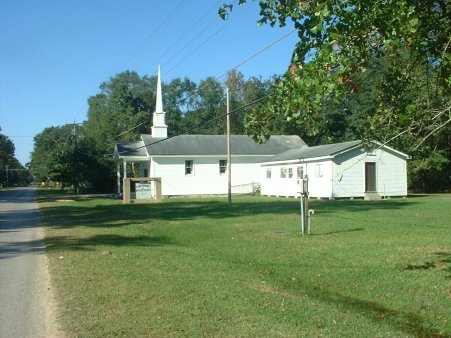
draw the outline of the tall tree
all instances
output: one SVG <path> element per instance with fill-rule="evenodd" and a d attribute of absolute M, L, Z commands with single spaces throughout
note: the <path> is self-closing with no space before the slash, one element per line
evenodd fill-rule
<path fill-rule="evenodd" d="M 195 102 L 195 93 L 197 86 L 195 82 L 186 77 L 183 79 L 177 78 L 172 80 L 167 84 L 162 83 L 163 99 L 163 104 L 166 115 L 166 123 L 168 126 L 168 135 L 171 136 L 178 135 L 183 133 L 183 124 L 182 119 L 187 112 L 193 109 Z"/>
<path fill-rule="evenodd" d="M 224 134 L 226 129 L 225 119 L 218 119 L 212 122 L 212 120 L 224 114 L 226 109 L 225 100 L 225 93 L 223 85 L 219 81 L 212 77 L 208 77 L 200 82 L 194 97 L 193 110 L 187 112 L 184 117 L 183 122 L 183 130 L 191 134 Z"/>
<path fill-rule="evenodd" d="M 151 113 L 155 108 L 155 99 L 156 81 L 155 77 L 141 77 L 135 72 L 126 71 L 115 76 L 108 81 L 101 84 L 100 91 L 97 95 L 93 96 L 88 99 L 88 118 L 86 124 L 86 137 L 95 144 L 96 150 L 106 153 L 112 153 L 115 141 L 120 140 L 136 140 L 141 133 L 148 133 L 150 129 Z"/>
<path fill-rule="evenodd" d="M 15 147 L 13 142 L 7 136 L 0 133 L 0 186 L 9 186 L 13 185 L 24 184 L 30 181 L 30 177 L 29 173 L 20 163 L 15 156 Z"/>
<path fill-rule="evenodd" d="M 88 179 L 86 173 L 86 156 L 82 151 L 87 149 L 83 132 L 83 127 L 75 124 L 68 124 L 60 127 L 52 127 L 46 128 L 34 137 L 34 146 L 29 167 L 38 180 L 44 182 L 50 181 L 59 182 L 64 186 L 72 186 L 78 193 L 80 186 L 88 186 Z"/>
<path fill-rule="evenodd" d="M 85 151 L 91 185 L 99 191 L 110 191 L 114 188 L 115 176 L 115 166 L 112 158 L 115 143 L 122 140 L 129 141 L 138 140 L 141 133 L 150 133 L 151 121 L 151 114 L 155 108 L 156 86 L 156 77 L 140 77 L 136 72 L 126 71 L 111 78 L 100 85 L 100 92 L 88 99 L 88 118 L 85 124 L 86 143 L 89 151 Z"/>
<path fill-rule="evenodd" d="M 360 91 L 362 73 L 366 73 L 373 58 L 390 57 L 389 71 L 384 74 L 384 104 L 378 105 L 372 114 L 365 117 L 367 127 L 363 132 L 362 137 L 388 140 L 406 131 L 418 139 L 417 144 L 449 125 L 451 119 L 449 43 L 451 34 L 450 13 L 451 5 L 449 1 L 426 0 L 422 1 L 400 0 L 381 1 L 377 0 L 351 0 L 347 1 L 335 0 L 302 1 L 260 0 L 261 24 L 285 26 L 290 20 L 298 32 L 299 41 L 293 53 L 292 65 L 283 80 L 277 83 L 270 110 L 255 116 L 253 121 L 254 134 L 264 136 L 274 116 L 281 116 L 287 120 L 295 120 L 306 126 L 306 131 L 312 136 L 320 134 L 328 120 L 322 113 L 323 100 L 341 102 L 346 94 Z M 403 99 L 403 92 L 415 82 L 413 71 L 420 65 L 428 76 L 428 85 L 433 89 L 428 94 L 435 97 L 412 103 Z M 223 17 L 227 16 L 234 5 L 226 4 L 218 12 Z M 242 5 L 247 0 L 239 0 Z M 441 100 L 434 99 L 441 96 Z"/>

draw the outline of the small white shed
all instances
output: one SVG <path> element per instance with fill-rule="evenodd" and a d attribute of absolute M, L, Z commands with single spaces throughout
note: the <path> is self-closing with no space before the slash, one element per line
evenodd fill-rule
<path fill-rule="evenodd" d="M 262 195 L 275 196 L 299 196 L 300 187 L 299 179 L 308 174 L 309 182 L 309 196 L 320 198 L 349 198 L 356 197 L 375 198 L 393 196 L 407 196 L 407 163 L 408 155 L 375 141 L 372 142 L 372 148 L 358 140 L 354 141 L 304 148 L 292 149 L 272 157 L 260 163 L 260 178 Z"/>

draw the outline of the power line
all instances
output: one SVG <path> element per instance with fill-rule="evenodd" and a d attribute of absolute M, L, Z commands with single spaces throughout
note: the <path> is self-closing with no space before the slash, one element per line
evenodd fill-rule
<path fill-rule="evenodd" d="M 186 134 L 196 129 L 213 122 L 217 120 L 225 117 L 229 115 L 232 115 L 237 112 L 250 106 L 265 100 L 269 98 L 273 94 L 271 93 L 267 95 L 254 100 L 251 102 L 244 105 L 233 110 L 228 113 L 223 114 L 198 124 L 184 131 Z M 179 135 L 174 135 L 148 144 L 124 151 L 117 153 L 120 154 L 124 154 L 141 149 L 145 147 L 154 145 L 159 143 L 164 142 L 175 137 L 182 135 L 183 134 L 177 134 Z M 105 157 L 108 156 L 112 156 L 116 153 L 92 154 L 86 153 L 81 151 L 77 149 L 76 151 L 81 154 L 89 156 L 101 156 Z"/>
<path fill-rule="evenodd" d="M 167 15 L 161 24 L 145 38 L 143 42 L 127 61 L 122 65 L 121 69 L 125 67 L 126 63 L 127 64 L 137 56 L 137 55 L 154 36 L 163 28 L 174 15 L 174 14 L 182 8 L 186 3 L 184 0 L 180 0 L 176 7 Z"/>
<path fill-rule="evenodd" d="M 223 118 L 233 114 L 252 105 L 253 105 L 267 99 L 268 98 L 273 94 L 271 93 L 263 97 L 261 97 L 247 104 L 233 110 L 228 113 L 223 114 L 201 123 L 197 125 L 186 130 L 185 129 L 185 133 L 189 133 L 191 131 L 213 122 L 221 118 Z M 179 135 L 175 135 L 162 139 L 156 141 L 148 144 L 144 144 L 143 146 L 136 147 L 136 148 L 120 152 L 117 153 L 119 154 L 124 154 L 141 149 L 145 147 L 154 145 L 159 143 L 164 142 L 175 137 L 180 136 L 180 133 Z M 113 155 L 115 154 L 111 154 L 109 155 Z"/>
<path fill-rule="evenodd" d="M 245 64 L 269 49 L 286 38 L 294 32 L 297 30 L 293 28 L 293 30 L 274 41 L 269 44 L 261 49 L 232 68 L 229 70 L 235 70 Z M 190 97 L 196 93 L 200 90 L 200 87 L 194 90 L 186 95 L 187 96 L 180 101 L 183 103 Z M 218 80 L 227 75 L 227 71 L 221 75 L 216 77 L 215 76 L 215 80 Z"/>
<path fill-rule="evenodd" d="M 230 70 L 235 70 L 247 63 L 271 48 L 275 45 L 283 40 L 292 34 L 297 29 L 294 29 L 262 48 L 255 53 L 248 57 L 238 64 Z M 201 85 L 189 93 L 183 98 L 180 101 L 181 104 L 183 104 L 191 97 L 201 89 Z M 221 31 L 220 30 L 224 29 L 224 25 L 216 32 L 201 44 L 198 48 L 199 48 L 205 44 Z M 135 129 L 141 125 L 147 122 L 143 122 L 120 134 L 115 136 L 115 138 L 121 136 L 129 131 Z M 169 70 L 167 73 L 171 71 L 193 53 L 191 53 Z M 227 71 L 221 75 L 216 77 L 215 80 L 218 80 L 227 75 Z"/>
<path fill-rule="evenodd" d="M 178 38 L 176 42 L 175 42 L 160 55 L 157 59 L 157 60 L 161 60 L 169 51 L 186 37 L 198 24 L 204 20 L 206 16 L 210 13 L 212 9 L 217 8 L 218 4 L 215 4 L 203 14 L 187 31 Z M 204 30 L 202 30 L 201 34 Z M 175 56 L 171 57 L 174 58 Z M 210 26 L 211 25 L 207 26 L 210 27 Z M 199 34 L 196 35 L 199 36 Z"/>
<path fill-rule="evenodd" d="M 295 28 L 286 34 L 271 43 L 258 51 L 234 67 L 229 70 L 235 70 L 250 61 L 275 45 L 289 36 L 296 31 L 298 30 Z M 223 77 L 223 76 L 227 75 L 227 72 L 218 77 L 218 79 Z"/>
<path fill-rule="evenodd" d="M 145 121 L 141 123 L 121 133 L 113 137 L 114 138 L 116 138 L 125 134 L 128 132 L 133 130 L 144 124 L 148 122 L 149 121 Z"/>
<path fill-rule="evenodd" d="M 196 52 L 207 43 L 222 31 L 225 27 L 226 26 L 222 26 L 211 35 L 199 45 L 195 48 L 187 55 L 175 65 L 168 71 L 166 73 L 168 74 L 177 67 L 183 62 Z"/>

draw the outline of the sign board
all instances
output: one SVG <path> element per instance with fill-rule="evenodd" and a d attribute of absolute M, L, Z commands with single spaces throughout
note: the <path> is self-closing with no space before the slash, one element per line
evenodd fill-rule
<path fill-rule="evenodd" d="M 136 195 L 136 199 L 151 199 L 153 198 L 152 191 L 152 184 L 150 183 L 136 183 L 135 186 Z"/>

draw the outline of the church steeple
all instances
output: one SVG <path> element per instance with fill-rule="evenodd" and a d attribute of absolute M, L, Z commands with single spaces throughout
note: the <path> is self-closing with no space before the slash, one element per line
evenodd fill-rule
<path fill-rule="evenodd" d="M 156 101 L 156 106 L 155 111 L 153 114 L 153 125 L 151 129 L 151 133 L 153 137 L 162 138 L 167 138 L 167 126 L 165 123 L 165 112 L 163 111 L 162 96 L 161 84 L 160 67 L 158 66 L 157 86 Z"/>

